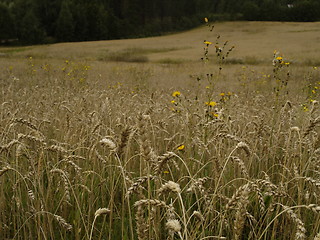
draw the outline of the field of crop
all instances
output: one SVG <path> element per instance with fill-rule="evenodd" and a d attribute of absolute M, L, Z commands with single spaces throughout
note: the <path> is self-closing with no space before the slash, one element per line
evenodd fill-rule
<path fill-rule="evenodd" d="M 245 240 L 320 240 L 320 68 L 320 23 L 226 22 L 206 26 L 186 32 L 153 38 L 60 44 L 22 47 L 0 48 L 0 239 L 116 239 L 160 240 L 164 239 L 203 240 L 216 239 Z"/>

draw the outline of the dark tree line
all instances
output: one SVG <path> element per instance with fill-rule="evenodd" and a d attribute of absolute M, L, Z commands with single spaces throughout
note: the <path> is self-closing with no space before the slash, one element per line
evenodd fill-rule
<path fill-rule="evenodd" d="M 193 0 L 68 0 L 0 0 L 0 41 L 17 38 L 19 43 L 24 44 L 47 43 L 67 41 L 79 41 L 100 40 L 157 35 L 166 32 L 187 29 L 202 23 L 205 16 L 212 20 L 247 20 L 270 21 L 320 21 L 320 0 Z"/>

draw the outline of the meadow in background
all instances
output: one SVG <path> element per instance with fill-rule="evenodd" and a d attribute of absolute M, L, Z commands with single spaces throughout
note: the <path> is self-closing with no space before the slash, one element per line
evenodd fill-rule
<path fill-rule="evenodd" d="M 79 43 L 71 43 L 15 48 L 0 48 L 1 53 L 0 158 L 0 237 L 4 239 L 263 239 L 320 239 L 320 177 L 319 173 L 320 155 L 319 109 L 320 81 L 320 43 L 318 35 L 320 23 L 300 23 L 226 22 L 207 26 L 183 33 L 153 38 Z"/>

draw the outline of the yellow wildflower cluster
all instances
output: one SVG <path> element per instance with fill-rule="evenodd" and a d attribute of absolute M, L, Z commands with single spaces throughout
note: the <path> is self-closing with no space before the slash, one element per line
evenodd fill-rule
<path fill-rule="evenodd" d="M 76 63 L 69 60 L 65 60 L 64 63 L 63 67 L 61 67 L 62 72 L 65 73 L 65 77 L 71 80 L 76 80 L 80 82 L 81 83 L 85 82 L 88 76 L 88 72 L 91 68 L 92 67 L 83 63 Z"/>
<path fill-rule="evenodd" d="M 35 75 L 37 71 L 36 69 L 34 60 L 32 56 L 30 56 L 29 59 L 28 66 L 29 64 L 29 69 L 28 69 L 31 75 Z"/>
<path fill-rule="evenodd" d="M 231 98 L 232 94 L 230 91 L 226 93 L 225 92 L 221 92 L 220 95 L 221 99 L 220 97 L 220 102 L 225 102 Z"/>
<path fill-rule="evenodd" d="M 211 107 L 213 107 L 217 105 L 217 103 L 213 101 L 209 101 L 211 102 L 205 102 L 205 104 Z"/>
<path fill-rule="evenodd" d="M 275 50 L 274 53 L 274 58 L 272 62 L 273 62 L 273 66 L 280 68 L 280 67 L 285 66 L 289 66 L 290 64 L 290 62 L 288 62 L 284 61 L 283 57 L 279 55 L 281 54 L 279 52 Z"/>
<path fill-rule="evenodd" d="M 212 116 L 216 118 L 220 117 L 219 116 L 219 114 L 215 112 L 212 112 Z"/>
<path fill-rule="evenodd" d="M 47 64 L 43 64 L 41 67 L 44 71 L 49 72 L 51 68 L 51 65 Z"/>
<path fill-rule="evenodd" d="M 309 100 L 311 103 L 317 100 L 314 99 L 319 99 L 320 95 L 320 82 L 317 82 L 319 83 L 315 83 L 313 86 L 312 85 L 310 90 Z"/>
<path fill-rule="evenodd" d="M 172 94 L 173 97 L 178 97 L 182 94 L 178 91 L 174 91 Z"/>
<path fill-rule="evenodd" d="M 172 93 L 172 97 L 176 98 L 172 100 L 171 99 L 171 104 L 172 104 L 177 107 L 181 101 L 181 99 L 179 98 L 181 94 L 181 92 L 179 91 L 175 91 Z M 179 113 L 180 111 L 179 109 L 172 107 L 171 106 L 171 110 L 176 113 Z"/>
<path fill-rule="evenodd" d="M 181 144 L 183 145 L 178 146 L 177 149 L 179 151 L 181 151 L 185 149 L 185 145 Z"/>

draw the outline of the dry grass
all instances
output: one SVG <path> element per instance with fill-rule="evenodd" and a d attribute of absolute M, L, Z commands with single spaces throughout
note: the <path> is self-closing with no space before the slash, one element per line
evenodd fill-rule
<path fill-rule="evenodd" d="M 0 239 L 248 239 L 257 240 L 318 239 L 320 230 L 319 170 L 320 154 L 320 113 L 318 101 L 320 94 L 319 69 L 304 65 L 308 61 L 316 61 L 319 41 L 299 47 L 295 45 L 316 39 L 319 23 L 218 23 L 213 33 L 201 28 L 188 32 L 156 38 L 87 43 L 72 43 L 28 48 L 24 51 L 11 50 L 12 54 L 1 58 L 0 87 L 1 91 L 0 120 Z M 221 35 L 220 43 L 227 39 L 237 47 L 230 54 L 227 64 L 215 65 L 214 46 L 209 46 L 209 63 L 198 62 L 203 55 L 203 39 L 214 42 L 218 31 Z M 111 62 L 108 53 L 132 52 L 148 57 L 143 63 L 123 61 Z M 272 56 L 274 48 L 282 51 L 284 60 L 294 62 L 288 66 Z M 254 66 L 239 64 L 235 59 L 246 62 L 246 57 L 252 57 L 251 62 Z M 184 61 L 171 63 L 176 58 Z M 107 58 L 98 60 L 102 56 Z"/>

